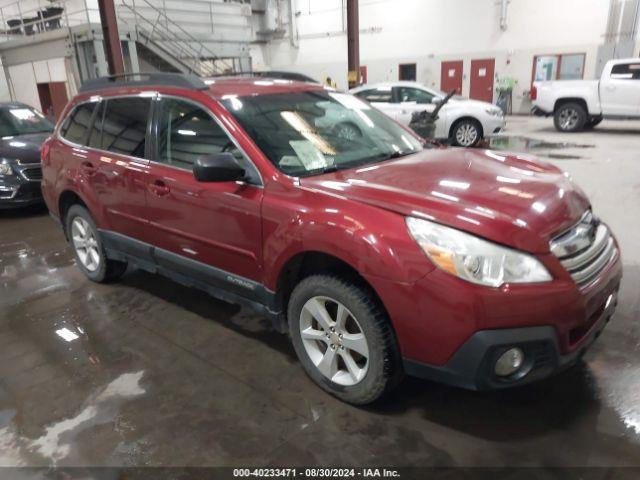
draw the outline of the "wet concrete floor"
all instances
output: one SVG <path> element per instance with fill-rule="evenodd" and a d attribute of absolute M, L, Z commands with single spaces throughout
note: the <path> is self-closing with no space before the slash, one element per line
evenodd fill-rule
<path fill-rule="evenodd" d="M 611 224 L 622 244 L 625 272 L 617 315 L 580 365 L 547 381 L 510 391 L 478 393 L 410 379 L 382 403 L 361 409 L 340 403 L 314 386 L 302 371 L 286 338 L 271 331 L 266 321 L 245 310 L 147 273 L 131 272 L 119 283 L 101 286 L 87 281 L 77 268 L 57 226 L 42 209 L 0 213 L 0 466 L 76 465 L 125 466 L 303 465 L 488 466 L 607 466 L 640 465 L 640 234 L 638 211 L 640 201 L 640 124 L 605 122 L 593 132 L 571 136 L 554 133 L 550 120 L 513 118 L 508 121 L 514 144 L 506 140 L 502 147 L 510 149 L 524 137 L 548 143 L 538 153 L 581 157 L 551 160 L 569 172 L 593 199 L 594 210 Z M 593 145 L 557 147 L 553 144 Z"/>

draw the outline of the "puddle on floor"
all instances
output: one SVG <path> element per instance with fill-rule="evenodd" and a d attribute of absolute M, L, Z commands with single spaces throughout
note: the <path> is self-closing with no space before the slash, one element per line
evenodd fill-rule
<path fill-rule="evenodd" d="M 576 149 L 589 148 L 593 148 L 595 145 L 585 144 L 581 144 L 566 142 L 552 142 L 530 138 L 522 136 L 502 136 L 490 138 L 489 146 L 496 149 L 523 152 L 542 150 L 555 150 L 571 148 Z M 571 158 L 581 158 L 572 156 Z"/>

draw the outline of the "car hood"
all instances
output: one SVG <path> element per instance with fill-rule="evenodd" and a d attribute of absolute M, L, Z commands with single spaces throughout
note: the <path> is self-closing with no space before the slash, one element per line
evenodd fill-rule
<path fill-rule="evenodd" d="M 47 138 L 52 134 L 50 133 L 35 133 L 15 136 L 4 137 L 0 138 L 0 158 L 5 158 L 9 160 L 19 160 L 23 163 L 36 163 L 40 162 L 40 153 L 42 145 Z"/>
<path fill-rule="evenodd" d="M 584 193 L 557 168 L 528 155 L 473 149 L 434 149 L 421 152 L 404 158 L 318 176 L 303 178 L 300 183 L 303 187 L 338 195 L 399 213 L 428 219 L 463 230 L 505 245 L 534 253 L 549 253 L 549 239 L 576 222 L 590 205 Z"/>

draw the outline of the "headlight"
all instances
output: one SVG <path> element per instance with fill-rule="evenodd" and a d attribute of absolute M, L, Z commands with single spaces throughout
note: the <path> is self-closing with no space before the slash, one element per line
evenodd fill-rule
<path fill-rule="evenodd" d="M 13 171 L 11 167 L 8 163 L 0 163 L 0 176 L 9 176 L 13 175 Z"/>
<path fill-rule="evenodd" d="M 406 222 L 410 233 L 434 264 L 441 269 L 451 274 L 470 282 L 486 286 L 497 287 L 505 283 L 534 283 L 550 281 L 552 277 L 544 266 L 534 256 L 498 245 L 458 230 L 417 218 L 407 217 Z"/>
<path fill-rule="evenodd" d="M 486 113 L 492 116 L 500 117 L 504 115 L 502 109 L 497 108 L 494 108 L 490 109 L 485 109 Z"/>

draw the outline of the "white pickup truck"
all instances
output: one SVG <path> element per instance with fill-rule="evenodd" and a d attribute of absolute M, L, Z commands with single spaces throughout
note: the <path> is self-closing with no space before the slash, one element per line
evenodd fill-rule
<path fill-rule="evenodd" d="M 605 66 L 600 80 L 567 80 L 538 82 L 534 83 L 531 92 L 534 113 L 538 115 L 553 116 L 556 129 L 563 132 L 574 132 L 593 127 L 600 123 L 604 118 L 619 119 L 640 119 L 640 58 L 610 60 Z"/>

